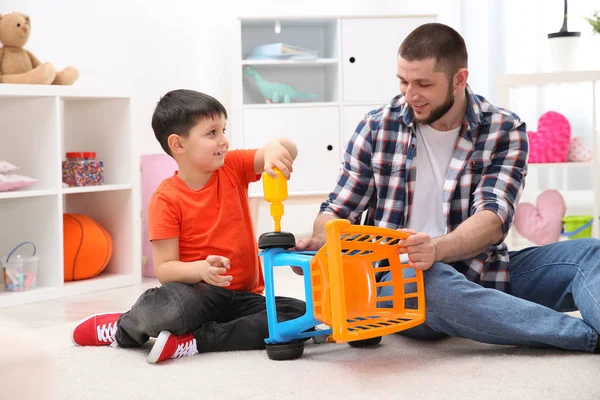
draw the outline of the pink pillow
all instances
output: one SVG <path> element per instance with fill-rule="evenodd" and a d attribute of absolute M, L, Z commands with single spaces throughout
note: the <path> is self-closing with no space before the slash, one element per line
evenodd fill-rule
<path fill-rule="evenodd" d="M 544 114 L 539 118 L 538 125 L 538 131 L 527 131 L 530 149 L 528 163 L 549 163 L 566 162 L 568 153 L 571 136 L 571 127 L 569 122 L 566 117 L 557 112 L 549 111 Z"/>
<path fill-rule="evenodd" d="M 148 225 L 148 207 L 152 195 L 161 182 L 166 178 L 171 177 L 178 168 L 174 159 L 166 154 L 150 154 L 141 156 L 141 185 L 142 207 L 142 272 L 144 277 L 155 277 L 152 253 L 152 246 L 149 240 Z"/>
<path fill-rule="evenodd" d="M 12 174 L 0 174 L 0 192 L 3 192 L 22 188 L 30 186 L 38 182 L 38 180 L 28 177 L 20 175 Z"/>
<path fill-rule="evenodd" d="M 7 161 L 0 159 L 0 174 L 4 174 L 13 172 L 19 169 L 18 168 L 18 167 L 12 164 Z"/>
<path fill-rule="evenodd" d="M 571 140 L 568 153 L 568 162 L 588 162 L 592 160 L 592 148 L 586 147 L 582 138 L 578 136 L 573 136 Z"/>
<path fill-rule="evenodd" d="M 535 207 L 532 203 L 521 203 L 517 205 L 514 220 L 514 225 L 517 231 L 524 237 L 534 243 L 539 245 L 543 245 L 559 241 L 562 230 L 562 219 L 566 212 L 566 205 L 562 196 L 557 190 L 546 190 L 538 196 Z"/>

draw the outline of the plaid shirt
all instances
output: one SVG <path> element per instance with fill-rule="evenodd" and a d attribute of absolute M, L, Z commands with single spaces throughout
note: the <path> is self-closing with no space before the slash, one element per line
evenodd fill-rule
<path fill-rule="evenodd" d="M 349 220 L 353 223 L 360 223 L 362 214 L 366 210 L 365 224 L 395 229 L 404 228 L 410 213 L 417 174 L 415 165 L 416 149 L 415 125 L 412 114 L 402 95 L 398 95 L 387 105 L 367 113 L 356 129 L 346 148 L 341 169 L 335 189 L 321 206 L 321 211 Z M 472 215 L 481 210 L 489 210 L 497 214 L 501 220 L 505 238 L 511 226 L 516 205 L 521 195 L 527 172 L 528 143 L 525 123 L 514 113 L 494 106 L 480 96 L 474 94 L 467 85 L 467 110 L 443 187 L 443 211 L 446 218 L 447 232 L 451 232 Z M 509 291 L 509 256 L 506 244 L 502 243 L 473 258 L 450 264 L 468 279 L 485 287 Z"/>

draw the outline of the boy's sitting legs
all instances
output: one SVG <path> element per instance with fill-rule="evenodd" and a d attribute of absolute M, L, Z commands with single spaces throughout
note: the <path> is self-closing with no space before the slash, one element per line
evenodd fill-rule
<path fill-rule="evenodd" d="M 73 343 L 82 346 L 93 346 L 110 345 L 122 347 L 138 347 L 147 342 L 150 337 L 158 337 L 161 332 L 166 331 L 172 333 L 172 337 L 161 339 L 160 343 L 168 348 L 172 347 L 173 341 L 183 346 L 188 342 L 195 341 L 190 332 L 214 318 L 225 308 L 230 301 L 231 291 L 203 283 L 192 285 L 177 283 L 168 283 L 159 287 L 149 289 L 140 296 L 130 311 L 123 313 L 99 314 L 88 317 L 75 328 L 72 334 Z M 193 355 L 175 351 L 172 356 Z"/>
<path fill-rule="evenodd" d="M 197 339 L 199 353 L 210 352 L 264 349 L 266 345 L 265 340 L 269 334 L 265 297 L 256 293 L 240 292 L 233 292 L 234 296 L 231 303 L 218 319 L 204 324 L 193 332 Z M 295 319 L 305 314 L 306 310 L 306 302 L 293 298 L 277 296 L 275 299 L 276 303 L 277 317 L 279 322 Z"/>
<path fill-rule="evenodd" d="M 123 314 L 99 314 L 89 317 L 77 326 L 73 332 L 73 340 L 75 344 L 85 346 L 110 345 L 124 347 L 140 347 L 151 337 L 158 337 L 147 361 L 152 363 L 208 351 L 246 350 L 265 348 L 264 340 L 268 335 L 265 298 L 258 294 L 233 291 L 201 282 L 195 285 L 176 283 L 169 283 L 157 288 L 150 289 L 141 295 L 130 311 Z M 305 302 L 295 299 L 278 297 L 276 300 L 279 320 L 287 320 L 297 318 L 305 313 Z"/>

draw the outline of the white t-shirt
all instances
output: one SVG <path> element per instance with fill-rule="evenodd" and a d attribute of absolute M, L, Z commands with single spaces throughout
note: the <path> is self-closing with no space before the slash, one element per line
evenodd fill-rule
<path fill-rule="evenodd" d="M 437 237 L 445 234 L 447 230 L 446 221 L 443 211 L 443 188 L 449 165 L 453 155 L 460 127 L 449 131 L 439 131 L 432 128 L 428 125 L 417 124 L 416 133 L 417 140 L 415 157 L 412 161 L 416 163 L 416 178 L 411 209 L 408 218 L 408 228 L 427 233 L 432 237 Z"/>

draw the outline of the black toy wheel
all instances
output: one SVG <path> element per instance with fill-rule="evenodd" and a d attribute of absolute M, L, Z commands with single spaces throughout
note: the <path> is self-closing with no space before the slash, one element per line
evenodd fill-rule
<path fill-rule="evenodd" d="M 258 242 L 258 246 L 260 249 L 275 248 L 280 248 L 287 249 L 295 247 L 296 243 L 295 237 L 292 233 L 288 232 L 267 232 L 262 234 L 259 238 Z"/>
<path fill-rule="evenodd" d="M 296 359 L 302 356 L 304 351 L 304 342 L 288 342 L 290 343 L 272 344 L 267 344 L 266 349 L 269 359 L 274 360 L 291 360 Z"/>
<path fill-rule="evenodd" d="M 369 347 L 377 345 L 381 342 L 382 338 L 380 335 L 379 337 L 375 337 L 367 339 L 360 340 L 348 342 L 350 346 L 358 348 Z"/>

